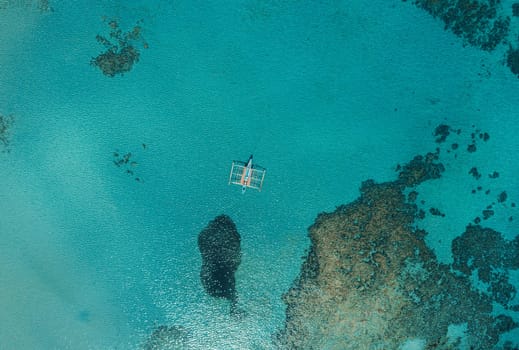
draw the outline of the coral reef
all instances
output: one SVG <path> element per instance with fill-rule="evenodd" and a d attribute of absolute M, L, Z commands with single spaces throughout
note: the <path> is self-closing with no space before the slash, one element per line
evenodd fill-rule
<path fill-rule="evenodd" d="M 452 272 L 450 266 L 438 263 L 434 254 L 424 243 L 425 231 L 414 228 L 414 220 L 421 214 L 415 203 L 414 187 L 421 182 L 440 177 L 445 168 L 438 161 L 438 152 L 418 157 L 402 167 L 397 180 L 379 184 L 369 179 L 362 184 L 360 197 L 352 203 L 338 207 L 333 213 L 321 213 L 309 230 L 311 245 L 298 278 L 283 298 L 287 306 L 285 327 L 276 334 L 277 346 L 282 349 L 397 349 L 411 339 L 423 342 L 426 349 L 455 349 L 460 339 L 448 339 L 448 326 L 465 324 L 468 345 L 478 349 L 491 349 L 499 342 L 499 335 L 518 326 L 506 315 L 495 316 L 492 312 L 492 296 L 479 293 L 472 288 L 470 278 L 465 274 Z M 506 278 L 499 277 L 495 288 L 503 295 L 497 301 L 509 301 L 514 294 L 506 283 Z M 454 266 L 464 267 L 468 254 Z M 413 201 L 407 201 L 405 193 L 408 189 L 413 190 L 408 194 Z M 446 135 L 444 131 L 435 136 Z"/>
<path fill-rule="evenodd" d="M 225 215 L 220 215 L 208 224 L 208 226 L 201 231 L 198 237 L 198 244 L 202 259 L 202 265 L 200 275 L 202 284 L 206 292 L 213 297 L 225 298 L 231 301 L 231 313 L 236 312 L 237 295 L 235 284 L 235 273 L 241 261 L 240 236 L 232 219 Z"/>
<path fill-rule="evenodd" d="M 12 115 L 4 115 L 0 114 L 0 146 L 4 146 L 2 148 L 2 152 L 9 152 L 10 138 L 10 133 L 12 126 L 14 122 L 14 116 Z"/>
<path fill-rule="evenodd" d="M 106 50 L 91 60 L 91 65 L 99 67 L 105 76 L 113 77 L 118 74 L 122 75 L 132 69 L 134 64 L 138 62 L 140 57 L 140 53 L 136 46 L 140 42 L 144 48 L 148 47 L 141 34 L 142 28 L 139 23 L 130 31 L 125 33 L 120 29 L 117 21 L 111 20 L 108 24 L 112 30 L 107 38 L 98 34 L 95 39 L 104 46 Z"/>

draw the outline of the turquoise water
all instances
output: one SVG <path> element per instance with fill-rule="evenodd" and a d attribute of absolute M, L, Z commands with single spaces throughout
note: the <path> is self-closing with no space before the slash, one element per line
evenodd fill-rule
<path fill-rule="evenodd" d="M 476 164 L 483 174 L 499 171 L 500 177 L 482 183 L 496 194 L 505 189 L 511 200 L 519 200 L 517 119 L 519 82 L 502 63 L 505 46 L 490 53 L 464 46 L 452 33 L 444 31 L 441 23 L 408 3 L 381 1 L 366 2 L 253 0 L 249 1 L 154 1 L 144 2 L 95 1 L 51 2 L 52 12 L 15 2 L 0 11 L 0 114 L 15 116 L 9 152 L 0 153 L 0 345 L 2 349 L 135 349 L 160 324 L 178 324 L 189 328 L 205 349 L 270 349 L 271 335 L 284 324 L 284 305 L 281 299 L 299 273 L 302 256 L 309 244 L 306 230 L 318 213 L 356 199 L 360 183 L 369 177 L 381 182 L 395 178 L 395 165 L 437 147 L 431 133 L 440 122 L 469 132 L 474 124 L 492 137 L 474 153 L 463 153 L 445 163 L 447 170 L 443 179 L 422 186 L 419 191 L 429 204 L 449 214 L 447 219 L 429 217 L 421 223 L 429 232 L 427 239 L 442 262 L 450 262 L 450 243 L 489 202 L 483 195 L 469 193 L 475 185 L 467 171 Z M 199 279 L 201 260 L 195 239 L 208 222 L 223 212 L 234 220 L 242 237 L 242 262 L 236 276 L 240 307 L 248 312 L 240 321 L 229 316 L 228 303 L 206 296 Z M 106 19 L 115 19 L 126 32 L 139 22 L 148 48 L 138 47 L 142 55 L 130 72 L 110 78 L 88 63 L 104 49 L 95 39 L 97 34 L 108 36 L 110 29 Z M 246 192 L 226 184 L 232 159 L 246 159 L 252 152 L 257 162 L 268 169 L 262 193 Z M 517 234 L 517 209 L 502 205 L 486 223 L 511 239 Z M 114 152 L 132 153 L 134 177 L 113 164 Z"/>

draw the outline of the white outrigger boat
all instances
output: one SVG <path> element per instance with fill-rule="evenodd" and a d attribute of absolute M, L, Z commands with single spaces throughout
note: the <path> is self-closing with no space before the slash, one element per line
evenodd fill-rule
<path fill-rule="evenodd" d="M 239 161 L 233 161 L 229 177 L 229 184 L 233 184 L 242 186 L 242 194 L 249 188 L 255 189 L 261 191 L 266 171 L 266 169 L 260 166 L 255 164 L 253 166 L 253 155 L 251 155 L 247 162 Z"/>

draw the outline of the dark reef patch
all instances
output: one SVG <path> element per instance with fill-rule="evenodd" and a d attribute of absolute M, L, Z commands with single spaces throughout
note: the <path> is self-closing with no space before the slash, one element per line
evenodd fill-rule
<path fill-rule="evenodd" d="M 429 210 L 429 213 L 430 211 L 431 215 L 436 216 L 445 217 L 445 214 L 440 211 L 439 209 L 431 207 Z"/>
<path fill-rule="evenodd" d="M 473 176 L 476 179 L 480 179 L 481 177 L 481 175 L 478 170 L 477 167 L 473 167 L 469 170 L 469 174 Z"/>
<path fill-rule="evenodd" d="M 450 128 L 449 126 L 444 124 L 440 124 L 440 125 L 436 127 L 434 134 L 437 143 L 441 143 L 445 141 L 447 137 L 450 133 Z"/>
<path fill-rule="evenodd" d="M 514 48 L 510 46 L 507 52 L 506 64 L 510 69 L 512 73 L 519 77 L 519 48 Z"/>
<path fill-rule="evenodd" d="M 479 1 L 473 0 L 446 0 L 442 1 L 428 0 L 414 0 L 412 3 L 428 12 L 434 17 L 442 20 L 446 29 L 451 31 L 456 35 L 463 38 L 464 42 L 470 45 L 475 46 L 487 51 L 495 49 L 497 45 L 504 42 L 509 32 L 510 22 L 510 18 L 499 14 L 503 11 L 499 0 L 483 0 Z"/>
<path fill-rule="evenodd" d="M 513 241 L 507 241 L 503 238 L 502 234 L 489 228 L 484 228 L 478 225 L 469 225 L 461 236 L 456 238 L 452 243 L 452 249 L 454 261 L 452 267 L 469 277 L 476 270 L 478 278 L 489 286 L 487 291 L 498 302 L 504 306 L 508 307 L 509 302 L 516 296 L 516 289 L 508 282 L 508 275 L 505 271 L 508 269 L 519 269 L 519 235 Z"/>
<path fill-rule="evenodd" d="M 513 16 L 518 17 L 519 17 L 519 2 L 517 2 L 512 4 L 512 12 Z"/>
<path fill-rule="evenodd" d="M 410 191 L 408 194 L 408 201 L 411 202 L 415 202 L 418 196 L 418 192 L 416 191 Z"/>
<path fill-rule="evenodd" d="M 494 210 L 488 209 L 486 209 L 482 211 L 483 220 L 486 220 L 493 216 L 495 214 Z"/>
<path fill-rule="evenodd" d="M 125 33 L 119 28 L 119 24 L 115 20 L 111 20 L 108 24 L 112 30 L 107 38 L 98 34 L 95 39 L 107 49 L 91 60 L 91 64 L 100 68 L 104 75 L 111 77 L 124 74 L 132 69 L 134 64 L 138 62 L 141 54 L 137 48 L 137 44 L 141 43 L 144 48 L 148 47 L 141 34 L 142 28 L 139 23 L 130 31 Z"/>
<path fill-rule="evenodd" d="M 503 191 L 498 195 L 497 200 L 500 204 L 501 203 L 505 202 L 507 198 L 507 194 L 506 191 Z"/>
<path fill-rule="evenodd" d="M 235 311 L 237 299 L 237 295 L 235 283 L 235 274 L 241 261 L 240 236 L 232 219 L 225 215 L 220 215 L 208 224 L 208 226 L 201 231 L 198 237 L 198 245 L 202 258 L 202 265 L 200 275 L 202 284 L 206 292 L 213 297 L 225 298 L 231 301 L 231 312 Z"/>

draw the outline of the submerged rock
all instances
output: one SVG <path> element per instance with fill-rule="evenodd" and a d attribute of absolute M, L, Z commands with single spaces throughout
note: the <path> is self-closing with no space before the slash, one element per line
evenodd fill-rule
<path fill-rule="evenodd" d="M 237 299 L 236 285 L 235 280 L 235 274 L 241 261 L 240 236 L 232 219 L 225 215 L 220 215 L 208 224 L 208 226 L 201 231 L 198 237 L 198 244 L 202 259 L 202 265 L 200 275 L 202 284 L 206 292 L 213 297 L 225 298 L 231 301 L 231 312 L 235 311 Z"/>

